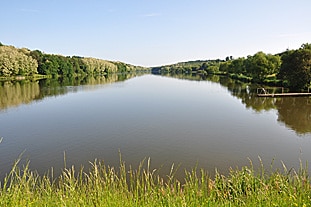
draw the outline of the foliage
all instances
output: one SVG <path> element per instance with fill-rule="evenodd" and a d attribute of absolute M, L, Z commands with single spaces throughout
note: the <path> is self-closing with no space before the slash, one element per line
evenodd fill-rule
<path fill-rule="evenodd" d="M 272 55 L 270 54 L 266 54 L 262 52 L 258 52 L 253 56 L 249 56 L 246 61 L 246 70 L 248 75 L 252 76 L 256 83 L 257 82 L 262 82 L 268 75 L 277 74 L 281 64 L 281 60 L 279 56 Z"/>
<path fill-rule="evenodd" d="M 46 54 L 38 50 L 30 51 L 29 49 L 25 48 L 18 49 L 12 46 L 7 46 L 0 44 L 0 77 L 13 77 L 18 75 L 25 76 L 31 76 L 37 73 L 44 75 L 56 77 L 58 76 L 65 77 L 78 76 L 82 76 L 88 74 L 92 74 L 101 75 L 105 74 L 114 73 L 133 72 L 137 70 L 146 70 L 146 68 L 135 66 L 128 64 L 120 62 L 115 62 L 93 58 L 86 58 L 77 56 L 67 57 L 60 55 L 50 54 Z"/>
<path fill-rule="evenodd" d="M 304 44 L 300 49 L 287 51 L 282 55 L 282 62 L 283 62 L 280 70 L 279 77 L 284 79 L 288 81 L 289 83 L 289 87 L 294 90 L 301 89 L 302 89 L 310 85 L 311 77 L 311 45 L 309 44 Z"/>
<path fill-rule="evenodd" d="M 311 44 L 303 44 L 300 49 L 296 50 L 288 50 L 280 54 L 275 55 L 267 54 L 259 52 L 252 56 L 249 56 L 245 59 L 241 58 L 235 59 L 231 59 L 227 58 L 227 61 L 221 63 L 219 69 L 221 71 L 226 73 L 231 74 L 230 77 L 237 78 L 241 80 L 246 80 L 250 79 L 256 83 L 262 83 L 266 85 L 283 86 L 288 87 L 294 90 L 302 89 L 310 85 L 311 77 Z M 242 76 L 250 78 L 239 78 Z"/>
<path fill-rule="evenodd" d="M 169 174 L 164 178 L 159 175 L 157 169 L 150 169 L 150 158 L 146 163 L 142 162 L 136 170 L 121 161 L 119 168 L 110 167 L 96 160 L 91 165 L 91 169 L 85 171 L 82 167 L 79 171 L 73 166 L 69 168 L 64 168 L 60 176 L 55 179 L 53 173 L 42 176 L 30 170 L 28 164 L 22 169 L 18 167 L 18 161 L 14 164 L 10 173 L 5 177 L 0 189 L 0 206 L 7 206 L 127 206 L 311 206 L 310 195 L 311 191 L 310 180 L 306 171 L 303 167 L 297 172 L 292 169 L 288 171 L 284 164 L 284 173 L 276 171 L 269 173 L 265 172 L 264 168 L 255 171 L 251 163 L 250 167 L 246 166 L 240 169 L 230 169 L 230 173 L 226 176 L 217 172 L 213 180 L 206 171 L 194 169 L 189 171 L 185 171 L 185 177 L 183 181 L 177 180 L 174 176 L 176 171 L 173 165 Z"/>
<path fill-rule="evenodd" d="M 42 56 L 40 59 L 38 70 L 38 71 L 40 74 L 56 76 L 59 75 L 66 76 L 70 74 L 73 74 L 73 66 L 69 58 L 67 58 L 63 56 L 58 55 L 42 54 Z"/>
<path fill-rule="evenodd" d="M 247 56 L 247 58 L 240 58 L 234 59 L 232 56 L 228 57 L 224 60 L 219 60 L 195 61 L 183 62 L 175 64 L 152 68 L 153 73 L 170 73 L 174 74 L 187 73 L 185 74 L 195 73 L 200 75 L 213 74 L 228 74 L 229 77 L 247 82 L 251 81 L 255 83 L 277 86 L 289 87 L 293 90 L 302 89 L 310 85 L 311 77 L 311 44 L 303 44 L 299 50 L 291 50 L 275 55 L 258 52 L 252 56 Z"/>
<path fill-rule="evenodd" d="M 158 72 L 156 71 L 175 73 L 186 73 L 209 74 L 214 74 L 223 73 L 232 74 L 231 77 L 240 79 L 246 81 L 252 80 L 254 82 L 264 82 L 267 77 L 272 75 L 278 73 L 281 63 L 281 58 L 277 55 L 266 54 L 262 52 L 258 52 L 253 56 L 249 56 L 246 58 L 239 58 L 235 59 L 231 56 L 226 58 L 226 61 L 218 59 L 217 60 L 197 61 L 192 61 L 179 63 L 171 65 L 162 66 L 162 67 L 153 68 L 153 71 Z"/>
<path fill-rule="evenodd" d="M 277 85 L 288 86 L 294 90 L 302 89 L 310 85 L 311 77 L 311 44 L 303 44 L 299 50 L 289 50 L 280 54 L 274 55 L 259 52 L 252 56 L 245 58 L 239 58 L 235 59 L 231 56 L 223 60 L 218 59 L 214 60 L 201 60 L 191 61 L 151 68 L 153 73 L 160 73 L 187 74 L 195 73 L 204 76 L 208 74 L 220 74 L 227 73 L 233 78 L 237 78 L 243 81 L 249 81 L 271 85 Z M 18 49 L 12 46 L 6 46 L 0 43 L 0 77 L 27 76 L 32 76 L 37 73 L 50 76 L 79 76 L 89 74 L 104 75 L 102 74 L 132 72 L 138 70 L 147 70 L 145 68 L 120 62 L 115 62 L 93 58 L 88 58 L 76 56 L 66 57 L 61 55 L 45 54 L 38 50 L 31 51 L 26 48 Z M 270 79 L 271 76 L 279 78 Z"/>
<path fill-rule="evenodd" d="M 189 74 L 193 73 L 204 74 L 211 74 L 216 73 L 219 71 L 219 67 L 221 60 L 217 59 L 218 60 L 200 60 L 184 62 L 179 63 L 170 65 L 168 65 L 157 67 L 152 68 L 153 73 L 158 73 L 159 71 L 162 73 L 168 73 L 179 74 L 184 73 Z"/>
<path fill-rule="evenodd" d="M 246 75 L 247 73 L 247 69 L 245 63 L 245 58 L 236 58 L 238 59 L 234 59 L 230 62 L 228 70 L 229 73 L 233 73 Z"/>
<path fill-rule="evenodd" d="M 245 58 L 232 59 L 225 62 L 221 63 L 220 68 L 219 70 L 230 74 L 235 74 L 234 77 L 243 77 L 243 79 L 249 81 L 250 78 L 253 82 L 261 83 L 264 82 L 267 77 L 277 73 L 279 69 L 281 64 L 281 60 L 279 56 L 277 55 L 266 54 L 262 52 L 259 52 L 252 56 L 248 56 L 245 60 Z"/>
<path fill-rule="evenodd" d="M 82 58 L 82 61 L 83 63 L 86 67 L 86 71 L 93 74 L 99 74 L 114 73 L 118 71 L 118 66 L 108 61 L 103 60 L 94 58 Z"/>
<path fill-rule="evenodd" d="M 37 61 L 31 57 L 27 55 L 28 51 L 24 49 L 16 49 L 15 47 L 11 46 L 1 46 L 0 49 L 0 76 L 4 76 L 6 77 L 11 76 L 15 76 L 19 75 L 24 76 L 30 76 L 36 74 L 38 65 Z"/>

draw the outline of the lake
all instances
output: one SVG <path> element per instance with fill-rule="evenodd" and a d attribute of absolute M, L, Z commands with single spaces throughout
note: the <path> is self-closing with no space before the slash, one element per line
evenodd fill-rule
<path fill-rule="evenodd" d="M 266 168 L 270 168 L 271 162 L 274 168 L 280 168 L 282 160 L 288 168 L 299 168 L 300 160 L 304 165 L 311 157 L 311 97 L 263 98 L 256 97 L 256 86 L 237 82 L 224 77 L 216 76 L 205 78 L 186 76 L 134 75 L 115 75 L 108 77 L 89 78 L 85 80 L 43 80 L 32 82 L 0 82 L 0 135 L 3 139 L 0 145 L 0 177 L 4 176 L 22 152 L 22 161 L 29 160 L 31 169 L 44 173 L 53 168 L 56 173 L 65 166 L 64 157 L 68 166 L 75 165 L 77 169 L 81 165 L 88 166 L 89 161 L 103 160 L 105 164 L 118 167 L 121 153 L 123 162 L 136 168 L 143 159 L 151 157 L 151 168 L 160 169 L 160 174 L 168 174 L 172 164 L 180 167 L 176 175 L 181 177 L 186 169 L 197 167 L 206 169 L 213 175 L 216 167 L 221 173 L 227 173 L 230 167 L 234 168 L 249 165 L 249 158 L 256 168 L 260 166 L 258 156 L 260 156 Z"/>

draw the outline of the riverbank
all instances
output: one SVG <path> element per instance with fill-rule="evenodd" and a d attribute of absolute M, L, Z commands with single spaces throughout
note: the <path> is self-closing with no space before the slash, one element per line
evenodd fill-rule
<path fill-rule="evenodd" d="M 174 176 L 175 169 L 173 165 L 171 171 L 166 177 L 160 177 L 155 169 L 150 169 L 150 160 L 141 163 L 136 170 L 122 162 L 118 168 L 110 167 L 101 162 L 95 160 L 92 164 L 92 169 L 88 170 L 81 169 L 77 170 L 74 166 L 64 169 L 59 177 L 53 178 L 53 171 L 44 176 L 39 176 L 36 172 L 30 171 L 27 164 L 23 169 L 18 168 L 19 162 L 17 161 L 10 172 L 1 184 L 0 195 L 0 206 L 7 206 L 127 206 L 311 206 L 310 194 L 311 195 L 310 179 L 307 172 L 303 166 L 297 172 L 293 169 L 288 170 L 284 167 L 283 172 L 277 171 L 269 173 L 265 172 L 264 167 L 258 170 L 254 170 L 251 161 L 250 166 L 246 166 L 240 169 L 231 169 L 229 175 L 225 176 L 217 172 L 214 178 L 209 177 L 208 173 L 204 169 L 198 170 L 185 171 L 185 177 L 183 181 L 177 180 Z"/>
<path fill-rule="evenodd" d="M 12 76 L 8 77 L 0 76 L 0 81 L 16 81 L 31 80 L 37 80 L 51 78 L 53 77 L 49 75 L 43 75 L 35 74 L 37 75 L 29 76 Z"/>

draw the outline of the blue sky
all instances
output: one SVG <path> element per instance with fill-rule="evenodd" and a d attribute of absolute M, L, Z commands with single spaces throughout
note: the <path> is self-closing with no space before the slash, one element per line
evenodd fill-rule
<path fill-rule="evenodd" d="M 274 54 L 289 49 L 297 49 L 304 43 L 311 43 L 311 0 L 305 0 L 183 0 L 67 0 L 10 0 L 0 2 L 0 42 L 7 45 L 13 45 L 20 48 L 38 49 L 46 53 L 92 57 L 129 63 L 136 65 L 149 66 L 156 66 L 191 60 L 223 59 L 227 56 L 240 57 L 251 55 L 259 51 Z"/>

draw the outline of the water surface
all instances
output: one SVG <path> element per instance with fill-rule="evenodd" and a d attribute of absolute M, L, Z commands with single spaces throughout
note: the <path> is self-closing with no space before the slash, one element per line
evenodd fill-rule
<path fill-rule="evenodd" d="M 213 173 L 216 168 L 225 173 L 232 167 L 249 165 L 249 158 L 258 166 L 258 155 L 269 168 L 274 159 L 274 166 L 281 167 L 281 159 L 289 168 L 293 167 L 298 168 L 300 159 L 304 162 L 311 158 L 311 99 L 305 97 L 289 98 L 258 98 L 254 96 L 254 88 L 245 84 L 238 84 L 218 77 L 216 82 L 212 80 L 197 81 L 152 75 L 144 75 L 116 82 L 112 81 L 87 82 L 82 85 L 69 84 L 69 86 L 61 86 L 39 82 L 20 84 L 1 84 L 0 135 L 4 139 L 0 145 L 0 174 L 6 174 L 14 160 L 23 152 L 22 158 L 30 160 L 30 167 L 42 173 L 46 172 L 52 167 L 57 170 L 64 167 L 64 152 L 67 166 L 74 165 L 85 165 L 97 158 L 112 166 L 119 166 L 119 150 L 125 162 L 135 167 L 145 158 L 151 157 L 151 166 L 167 174 L 172 164 L 179 165 L 181 175 L 184 168 L 202 167 Z"/>

